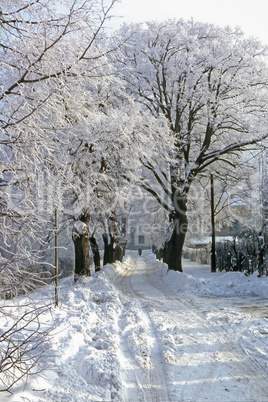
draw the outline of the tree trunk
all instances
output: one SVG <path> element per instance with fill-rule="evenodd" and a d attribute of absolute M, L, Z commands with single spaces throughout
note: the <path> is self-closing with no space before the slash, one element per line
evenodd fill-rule
<path fill-rule="evenodd" d="M 117 244 L 115 248 L 114 258 L 114 262 L 117 261 L 118 261 L 122 262 L 123 260 L 124 255 L 124 251 L 123 247 Z"/>
<path fill-rule="evenodd" d="M 182 265 L 182 257 L 183 247 L 185 239 L 186 234 L 185 230 L 185 226 L 186 222 L 178 219 L 176 219 L 174 223 L 175 223 L 172 235 L 167 245 L 168 258 L 167 260 L 169 269 L 172 270 L 183 272 Z"/>
<path fill-rule="evenodd" d="M 182 265 L 182 255 L 184 243 L 188 227 L 187 212 L 187 195 L 177 197 L 174 203 L 176 209 L 172 218 L 174 223 L 174 228 L 170 240 L 166 244 L 164 255 L 165 255 L 164 260 L 168 265 L 168 269 L 183 272 Z"/>
<path fill-rule="evenodd" d="M 112 235 L 110 233 L 110 244 L 108 241 L 108 236 L 105 234 L 104 236 L 103 234 L 104 250 L 103 264 L 104 266 L 106 265 L 114 262 L 114 239 Z"/>
<path fill-rule="evenodd" d="M 127 218 L 124 216 L 123 215 L 121 226 L 121 230 L 122 236 L 124 240 L 121 241 L 121 247 L 123 251 L 123 254 L 121 259 L 120 260 L 122 263 L 123 258 L 125 255 L 127 242 L 126 238 L 127 228 Z"/>
<path fill-rule="evenodd" d="M 95 272 L 101 271 L 100 270 L 101 263 L 100 260 L 100 256 L 98 244 L 97 245 L 96 239 L 94 235 L 93 234 L 90 238 L 90 243 L 93 254 L 94 264 L 95 268 Z"/>
<path fill-rule="evenodd" d="M 116 244 L 115 238 L 111 233 L 110 236 L 110 243 L 108 243 L 108 239 L 107 234 L 103 235 L 104 247 L 104 252 L 103 265 L 114 263 L 115 261 L 119 261 L 122 262 L 123 260 L 124 255 L 124 251 L 123 247 L 119 244 Z"/>
<path fill-rule="evenodd" d="M 74 223 L 72 234 L 72 238 L 74 243 L 75 253 L 75 279 L 76 281 L 78 276 L 83 275 L 90 276 L 90 271 L 89 250 L 90 246 L 89 239 L 89 230 L 88 225 L 90 217 L 86 215 L 82 215 L 79 220 Z"/>

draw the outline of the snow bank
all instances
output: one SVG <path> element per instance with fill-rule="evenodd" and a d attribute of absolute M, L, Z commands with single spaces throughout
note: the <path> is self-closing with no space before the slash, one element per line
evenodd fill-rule
<path fill-rule="evenodd" d="M 168 302 L 161 294 L 161 286 L 165 286 L 168 295 L 168 290 L 185 295 L 185 299 L 195 300 L 198 307 L 202 296 L 251 296 L 268 297 L 268 277 L 247 276 L 241 273 L 210 273 L 210 267 L 184 261 L 184 273 L 168 271 L 166 265 L 156 260 L 154 255 L 149 251 L 143 253 L 143 257 L 138 257 L 136 252 L 129 252 L 124 262 L 106 266 L 102 271 L 89 278 L 81 277 L 75 284 L 72 277 L 61 279 L 59 292 L 60 300 L 59 308 L 52 307 L 41 317 L 45 329 L 54 326 L 50 339 L 42 346 L 45 352 L 42 362 L 44 370 L 39 376 L 29 378 L 26 388 L 20 382 L 13 389 L 14 394 L 0 394 L 0 400 L 17 402 L 28 399 L 32 402 L 49 402 L 60 401 L 64 402 L 117 401 L 137 400 L 137 389 L 125 389 L 123 367 L 128 365 L 127 350 L 140 366 L 148 364 L 147 348 L 152 350 L 157 339 L 162 342 L 162 348 L 172 377 L 173 370 L 176 378 L 181 350 L 186 347 L 189 339 L 189 331 L 196 331 L 194 318 L 192 323 L 188 320 L 183 335 L 182 324 L 174 321 L 174 311 L 179 317 L 180 311 L 176 309 L 168 316 L 168 309 L 163 305 Z M 257 359 L 267 365 L 267 336 L 268 330 L 267 319 L 262 317 L 245 324 L 243 320 L 243 313 L 230 312 L 223 308 L 212 312 L 210 300 L 205 313 L 209 318 L 207 332 L 213 334 L 216 328 L 214 321 L 222 324 L 218 326 L 220 337 L 224 325 L 228 331 L 231 321 L 242 326 L 243 333 L 239 341 L 241 346 L 252 360 Z M 39 290 L 30 296 L 31 302 L 43 304 L 53 300 L 55 288 L 51 285 Z M 123 278 L 130 278 L 128 292 L 131 292 L 131 275 L 136 272 L 136 284 L 140 290 L 129 297 L 122 287 Z M 146 284 L 146 271 L 150 265 L 153 269 L 153 282 Z M 7 327 L 8 317 L 0 317 L 0 328 Z M 181 390 L 174 379 L 173 390 L 175 397 Z M 28 298 L 21 298 L 13 303 L 26 304 Z M 140 261 L 141 273 L 135 268 Z M 156 288 L 152 288 L 152 283 L 157 284 Z M 134 299 L 140 294 L 140 300 Z"/>
<path fill-rule="evenodd" d="M 41 319 L 48 327 L 53 324 L 54 328 L 51 334 L 50 341 L 43 346 L 47 351 L 41 362 L 44 370 L 40 376 L 34 378 L 30 378 L 25 391 L 20 384 L 13 389 L 14 395 L 5 394 L 4 400 L 17 402 L 25 398 L 32 401 L 62 401 L 66 402 L 89 401 L 103 401 L 115 399 L 121 387 L 119 353 L 120 355 L 120 346 L 118 334 L 118 320 L 122 307 L 118 291 L 111 285 L 103 272 L 99 277 L 81 278 L 75 285 L 72 277 L 66 278 L 60 281 L 60 306 L 49 311 Z M 51 285 L 35 293 L 32 298 L 36 300 L 50 300 L 54 292 L 53 286 Z"/>
<path fill-rule="evenodd" d="M 259 278 L 257 272 L 249 276 L 245 276 L 244 273 L 238 272 L 222 272 L 210 273 L 210 266 L 205 266 L 194 262 L 184 261 L 183 268 L 184 273 L 173 271 L 167 271 L 167 266 L 164 264 L 156 263 L 156 267 L 158 265 L 161 272 L 160 276 L 165 284 L 175 291 L 187 293 L 188 292 L 198 295 L 233 296 L 257 296 L 266 298 L 268 294 L 268 278 L 264 276 Z"/>

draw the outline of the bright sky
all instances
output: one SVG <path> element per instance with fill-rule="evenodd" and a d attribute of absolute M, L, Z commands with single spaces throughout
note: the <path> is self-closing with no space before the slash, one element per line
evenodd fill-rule
<path fill-rule="evenodd" d="M 244 32 L 246 36 L 253 36 L 257 37 L 264 43 L 268 43 L 268 0 L 121 0 L 113 9 L 113 14 L 123 17 L 118 21 L 135 22 L 140 22 L 148 20 L 165 20 L 170 18 L 183 19 L 187 20 L 192 18 L 196 21 L 207 22 L 222 26 L 230 25 L 231 26 L 239 26 Z"/>

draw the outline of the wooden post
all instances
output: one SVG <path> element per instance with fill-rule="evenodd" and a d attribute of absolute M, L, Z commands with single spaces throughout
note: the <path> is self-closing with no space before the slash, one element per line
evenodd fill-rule
<path fill-rule="evenodd" d="M 58 308 L 58 212 L 56 207 L 55 212 L 55 304 Z"/>
<path fill-rule="evenodd" d="M 214 178 L 212 172 L 211 174 L 211 235 L 212 239 L 211 250 L 211 272 L 216 272 L 216 256 L 215 237 L 215 218 L 214 196 Z"/>

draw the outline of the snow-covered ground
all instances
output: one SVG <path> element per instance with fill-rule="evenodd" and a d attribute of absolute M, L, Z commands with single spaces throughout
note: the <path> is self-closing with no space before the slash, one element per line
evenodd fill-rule
<path fill-rule="evenodd" d="M 99 273 L 74 283 L 71 276 L 60 281 L 60 305 L 41 317 L 46 326 L 55 325 L 52 337 L 43 345 L 45 352 L 42 362 L 44 369 L 40 375 L 29 378 L 26 387 L 19 385 L 13 389 L 14 394 L 0 393 L 0 400 L 12 402 L 24 401 L 57 402 L 103 401 L 146 402 L 167 401 L 268 401 L 268 277 L 246 276 L 241 273 L 210 273 L 210 267 L 184 261 L 184 273 L 168 272 L 166 265 L 155 260 L 151 252 L 146 250 L 140 258 L 136 252 L 128 252 L 123 264 L 117 263 L 106 267 Z M 40 290 L 31 296 L 33 300 L 43 302 L 53 300 L 54 290 L 52 285 Z M 26 302 L 24 298 L 19 298 L 20 303 Z"/>

